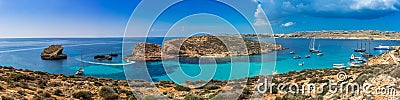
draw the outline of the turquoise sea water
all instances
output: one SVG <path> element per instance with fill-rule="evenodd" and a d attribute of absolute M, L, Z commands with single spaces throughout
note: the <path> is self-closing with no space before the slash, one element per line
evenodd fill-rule
<path fill-rule="evenodd" d="M 277 52 L 276 63 L 273 57 L 270 56 L 274 54 L 255 55 L 248 57 L 233 57 L 230 59 L 219 59 L 215 62 L 211 59 L 201 59 L 184 58 L 179 61 L 149 62 L 143 62 L 129 63 L 122 61 L 122 56 L 118 56 L 111 61 L 98 61 L 91 58 L 96 55 L 114 53 L 130 55 L 134 44 L 144 39 L 142 38 L 132 38 L 125 42 L 125 45 L 131 45 L 131 49 L 126 47 L 122 50 L 123 38 L 59 38 L 55 39 L 43 38 L 36 38 L 32 39 L 0 39 L 0 65 L 7 66 L 12 66 L 19 69 L 24 69 L 44 71 L 52 73 L 69 75 L 75 73 L 81 63 L 80 56 L 82 51 L 85 76 L 90 76 L 117 79 L 143 79 L 156 81 L 163 80 L 173 80 L 177 82 L 182 82 L 188 80 L 206 80 L 210 79 L 225 80 L 241 78 L 263 74 L 271 74 L 276 64 L 276 69 L 280 73 L 296 70 L 313 69 L 332 68 L 332 64 L 343 63 L 347 63 L 350 56 L 353 53 L 359 56 L 359 54 L 352 51 L 356 48 L 356 43 L 360 40 L 345 40 L 317 39 L 315 44 L 320 44 L 320 50 L 324 52 L 324 56 L 318 56 L 315 54 L 311 54 L 311 58 L 304 58 L 308 53 L 310 39 L 276 39 L 276 42 L 291 49 Z M 40 54 L 44 48 L 52 44 L 61 44 L 65 47 L 63 52 L 68 55 L 68 59 L 56 61 L 48 61 L 40 59 Z M 375 40 L 371 42 L 371 53 L 375 55 L 383 53 L 385 51 L 374 51 L 372 48 L 379 45 L 399 45 L 400 41 L 387 41 Z M 152 38 L 149 42 L 160 44 L 162 43 L 162 38 Z M 302 59 L 292 59 L 296 55 L 302 56 Z M 295 51 L 297 54 L 289 54 L 290 51 Z M 297 64 L 304 62 L 303 67 Z M 268 59 L 259 59 L 263 56 Z M 201 64 L 197 64 L 200 59 Z"/>

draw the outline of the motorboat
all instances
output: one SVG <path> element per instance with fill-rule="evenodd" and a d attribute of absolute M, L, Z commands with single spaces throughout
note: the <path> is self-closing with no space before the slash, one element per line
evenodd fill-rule
<path fill-rule="evenodd" d="M 343 64 L 333 64 L 333 67 L 336 68 L 344 68 L 347 67 Z"/>
<path fill-rule="evenodd" d="M 310 55 L 306 55 L 305 58 L 310 58 Z"/>
<path fill-rule="evenodd" d="M 378 47 L 374 47 L 374 50 L 391 50 L 393 49 L 389 46 L 385 46 L 379 45 Z"/>
<path fill-rule="evenodd" d="M 290 54 L 295 54 L 295 52 L 293 51 L 291 51 Z"/>
<path fill-rule="evenodd" d="M 325 55 L 321 52 L 316 54 L 318 55 L 319 56 Z"/>
<path fill-rule="evenodd" d="M 351 62 L 349 63 L 350 67 L 360 67 L 364 65 L 360 62 L 353 61 L 355 62 Z"/>
<path fill-rule="evenodd" d="M 78 75 L 83 75 L 84 71 L 83 67 L 82 69 L 81 67 L 78 71 L 77 70 L 75 74 Z"/>
<path fill-rule="evenodd" d="M 297 55 L 292 58 L 294 59 L 302 59 L 300 58 L 302 57 Z"/>
<path fill-rule="evenodd" d="M 299 63 L 299 66 L 303 66 L 304 64 L 304 62 Z"/>
<path fill-rule="evenodd" d="M 352 53 L 350 57 L 350 61 L 351 61 L 355 60 L 356 56 L 353 54 Z"/>

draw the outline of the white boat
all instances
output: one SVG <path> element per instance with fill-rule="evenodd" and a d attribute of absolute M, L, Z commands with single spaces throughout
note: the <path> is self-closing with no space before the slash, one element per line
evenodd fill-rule
<path fill-rule="evenodd" d="M 80 69 L 74 74 L 78 75 L 82 75 L 84 73 L 84 69 L 80 68 L 82 69 Z"/>
<path fill-rule="evenodd" d="M 83 65 L 82 58 L 83 60 L 82 55 L 82 51 L 81 54 L 81 60 L 80 67 L 82 67 L 78 70 L 77 70 L 75 74 L 78 75 L 83 75 L 84 73 Z"/>
<path fill-rule="evenodd" d="M 315 35 L 312 40 L 311 38 L 311 40 L 309 46 L 309 52 L 314 53 L 319 53 L 320 51 L 316 49 L 315 48 Z M 319 50 L 319 47 L 318 48 Z"/>
<path fill-rule="evenodd" d="M 350 65 L 350 67 L 359 67 L 364 66 L 359 62 L 352 62 L 348 65 Z"/>
<path fill-rule="evenodd" d="M 272 75 L 277 75 L 278 73 L 277 69 L 276 71 L 272 71 Z"/>
<path fill-rule="evenodd" d="M 379 45 L 378 47 L 374 47 L 374 50 L 391 50 L 391 47 L 389 46 L 385 46 Z"/>
<path fill-rule="evenodd" d="M 351 54 L 350 58 L 351 62 L 353 59 L 354 61 L 356 56 L 353 54 Z"/>
<path fill-rule="evenodd" d="M 301 56 L 297 56 L 299 55 L 295 56 L 294 55 L 293 59 L 301 59 Z"/>
<path fill-rule="evenodd" d="M 291 51 L 290 54 L 295 54 L 295 52 L 293 51 Z"/>
<path fill-rule="evenodd" d="M 304 64 L 304 62 L 300 63 L 299 62 L 299 66 L 303 66 Z"/>
<path fill-rule="evenodd" d="M 347 67 L 343 64 L 333 64 L 333 67 L 336 68 L 342 68 Z"/>
<path fill-rule="evenodd" d="M 319 53 L 316 55 L 321 56 L 323 55 L 323 53 Z"/>

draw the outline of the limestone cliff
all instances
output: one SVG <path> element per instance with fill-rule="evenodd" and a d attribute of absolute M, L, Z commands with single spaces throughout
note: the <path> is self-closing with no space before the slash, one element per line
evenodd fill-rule
<path fill-rule="evenodd" d="M 53 45 L 49 46 L 50 47 L 44 49 L 44 50 L 41 54 L 41 58 L 44 60 L 55 60 L 66 59 L 67 57 L 67 55 L 62 53 L 62 52 L 64 48 L 60 45 Z"/>

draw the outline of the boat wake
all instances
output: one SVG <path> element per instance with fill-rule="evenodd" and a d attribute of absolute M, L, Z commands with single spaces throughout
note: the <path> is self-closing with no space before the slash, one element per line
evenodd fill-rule
<path fill-rule="evenodd" d="M 0 51 L 0 53 L 4 53 L 17 52 L 22 51 L 37 50 L 47 48 L 47 45 L 46 47 L 42 47 L 32 48 L 18 49 L 12 50 L 8 50 Z M 123 43 L 121 42 L 113 42 L 111 43 L 97 43 L 83 44 L 69 45 L 65 45 L 62 47 L 72 47 L 81 46 L 96 45 L 112 44 L 114 44 Z"/>
<path fill-rule="evenodd" d="M 133 62 L 121 63 L 106 63 L 96 62 L 83 60 L 77 59 L 75 59 L 81 62 L 92 64 L 100 65 L 113 66 L 123 66 L 133 64 L 137 62 Z"/>

